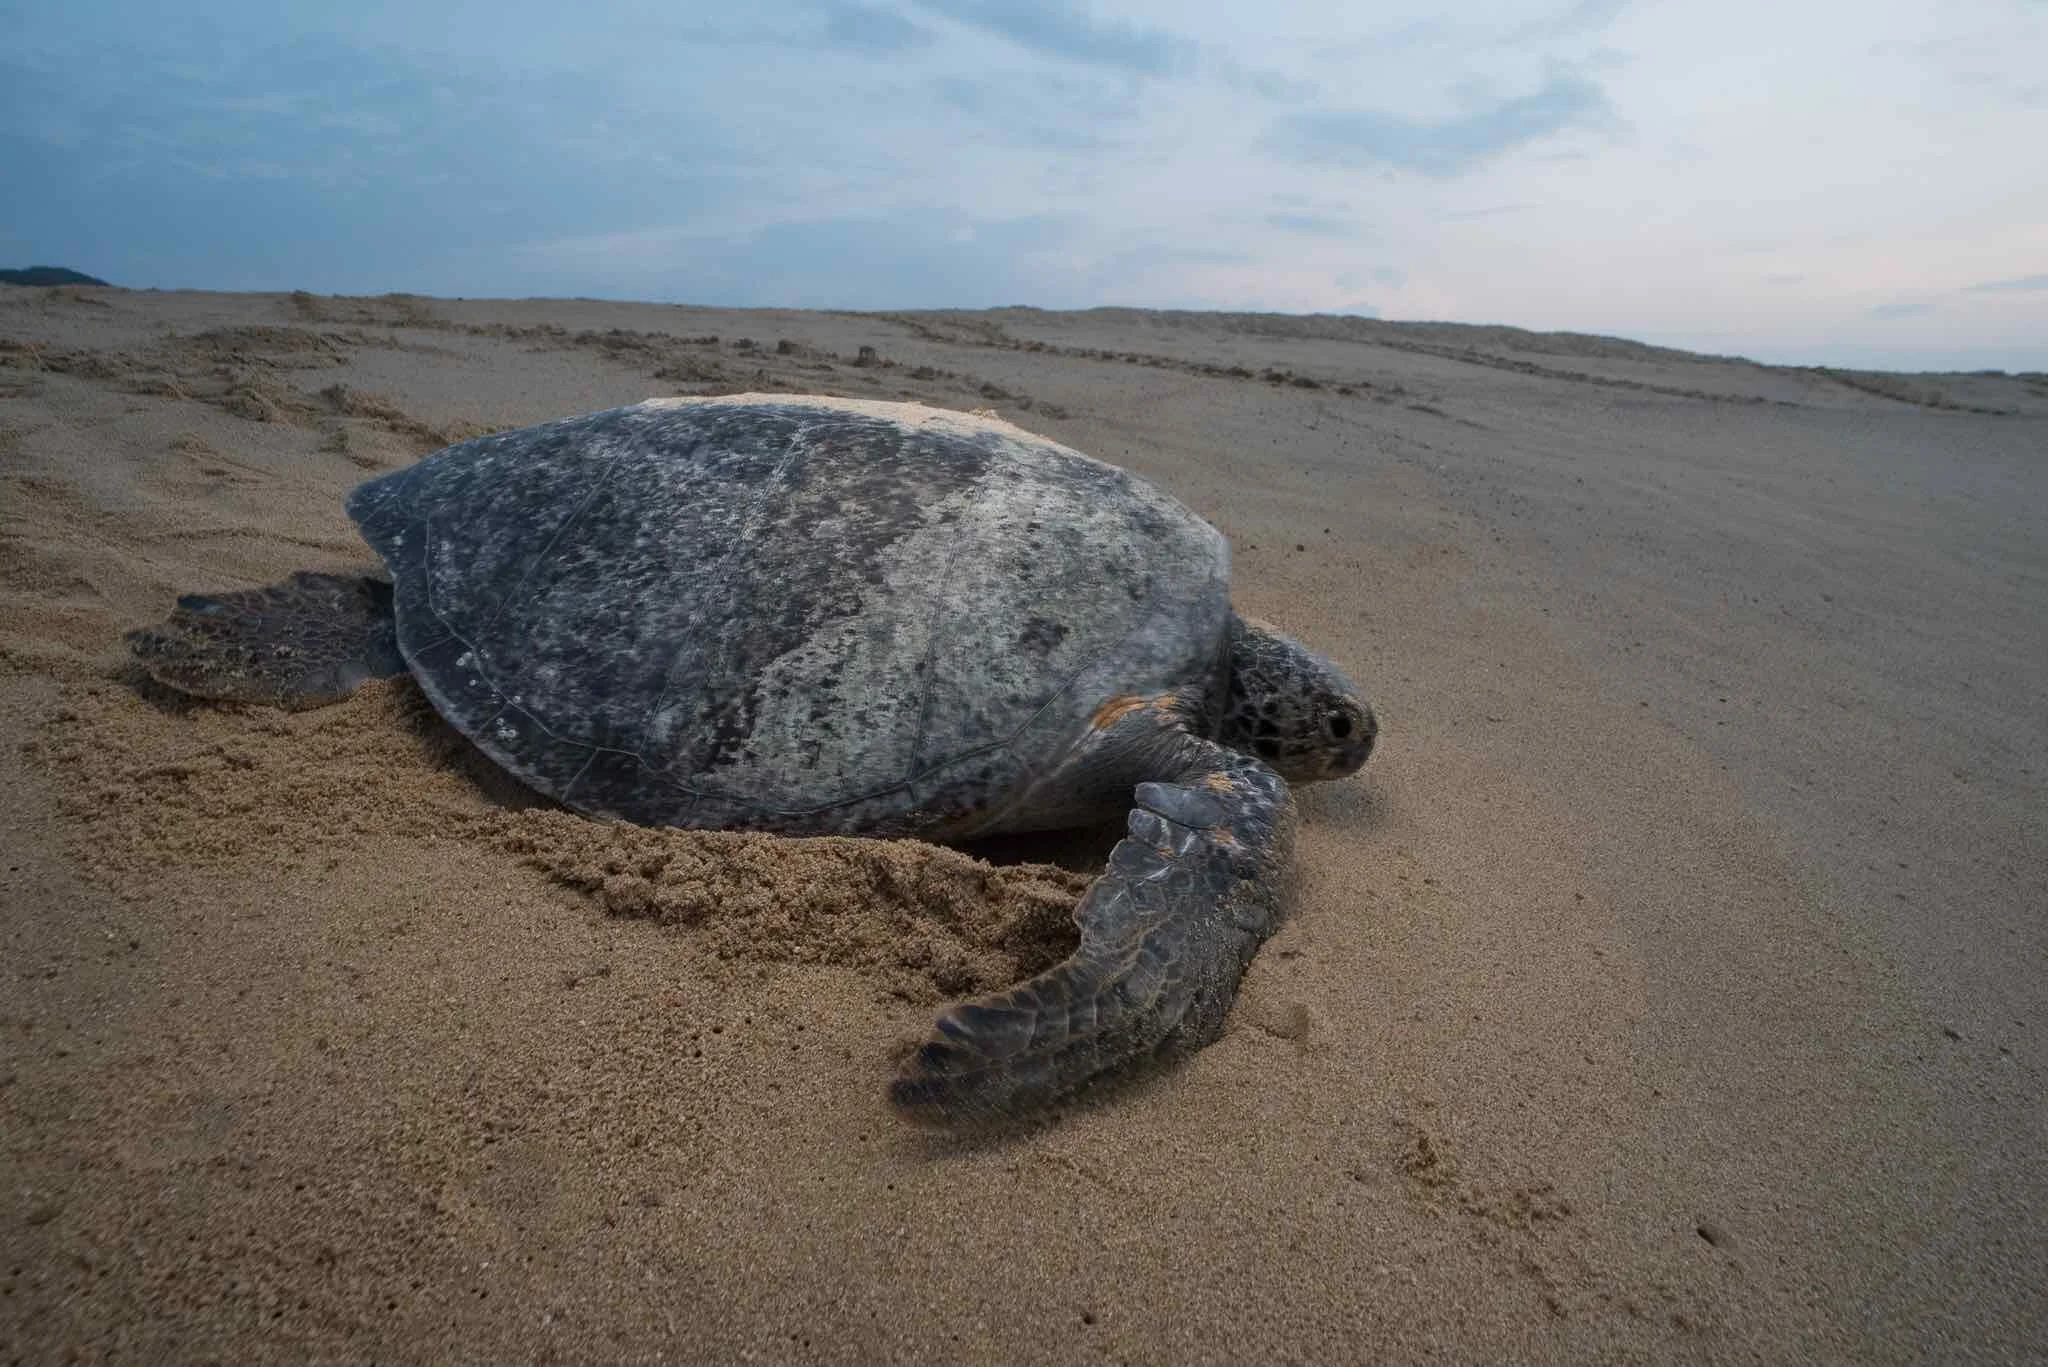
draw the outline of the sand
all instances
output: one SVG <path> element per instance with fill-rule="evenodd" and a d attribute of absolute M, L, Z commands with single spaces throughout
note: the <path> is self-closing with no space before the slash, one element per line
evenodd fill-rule
<path fill-rule="evenodd" d="M 166 294 L 66 287 L 0 291 L 0 843 L 0 1359 L 462 1361 L 2017 1360 L 2048 1342 L 2048 1002 L 2048 709 L 2048 378 L 1788 371 L 1592 338 L 1345 320 L 1129 312 L 840 315 L 613 304 Z M 1253 964 L 1224 1038 L 1189 1062 L 1005 1133 L 956 1137 L 905 1125 L 883 1086 L 940 1001 L 1030 973 L 1072 945 L 1067 911 L 1114 832 L 1011 842 L 965 854 L 906 843 L 616 831 L 553 810 L 480 762 L 402 680 L 307 714 L 187 705 L 135 683 L 119 635 L 161 617 L 174 596 L 367 563 L 340 502 L 353 483 L 460 437 L 653 395 L 808 390 L 989 410 L 1155 479 L 1230 535 L 1239 606 L 1316 642 L 1362 682 L 1384 719 L 1383 746 L 1360 778 L 1303 792 L 1300 906 Z"/>

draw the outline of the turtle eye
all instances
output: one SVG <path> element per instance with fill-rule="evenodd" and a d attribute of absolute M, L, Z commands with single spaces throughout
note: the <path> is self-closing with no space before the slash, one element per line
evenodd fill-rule
<path fill-rule="evenodd" d="M 1343 740 L 1350 736 L 1353 729 L 1353 723 L 1349 715 L 1340 711 L 1330 715 L 1327 724 L 1329 733 L 1334 739 Z"/>

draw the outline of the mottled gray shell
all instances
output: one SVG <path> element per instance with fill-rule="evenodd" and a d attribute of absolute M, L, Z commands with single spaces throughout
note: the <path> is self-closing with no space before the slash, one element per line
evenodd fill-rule
<path fill-rule="evenodd" d="M 439 711 L 507 771 L 572 807 L 650 825 L 956 833 L 1004 827 L 1009 813 L 1051 813 L 1061 765 L 1106 701 L 1214 679 L 1227 630 L 1227 547 L 1218 533 L 1175 501 L 1124 472 L 997 420 L 903 404 L 750 394 L 715 400 L 665 399 L 464 442 L 355 490 L 348 509 L 393 573 L 399 647 Z"/>

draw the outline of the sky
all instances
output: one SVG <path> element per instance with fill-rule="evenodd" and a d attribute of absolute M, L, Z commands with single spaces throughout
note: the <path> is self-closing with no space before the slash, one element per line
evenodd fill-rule
<path fill-rule="evenodd" d="M 561 0 L 0 0 L 0 265 L 63 264 L 131 287 L 623 298 L 718 305 L 859 308 L 1107 305 L 1355 314 L 1601 333 L 1773 362 L 1920 369 L 2048 370 L 2048 0 L 1471 0 L 1466 4 L 1284 0 L 641 0 L 573 5 Z"/>

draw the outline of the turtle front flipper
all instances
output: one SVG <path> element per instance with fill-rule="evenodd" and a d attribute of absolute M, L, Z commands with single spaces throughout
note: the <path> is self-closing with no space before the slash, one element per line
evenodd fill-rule
<path fill-rule="evenodd" d="M 911 1117 L 951 1122 L 1019 1113 L 1072 1092 L 1092 1079 L 1147 1059 L 1192 1052 L 1217 1038 L 1252 956 L 1285 916 L 1296 814 L 1285 780 L 1257 760 L 1189 736 L 1176 782 L 1144 782 L 1105 872 L 1074 911 L 1082 940 L 1072 957 L 1008 991 L 946 1008 L 932 1037 L 908 1060 L 890 1089 L 894 1104 Z"/>
<path fill-rule="evenodd" d="M 161 684 L 196 697 L 303 709 L 340 701 L 366 680 L 409 672 L 396 644 L 391 585 L 367 576 L 298 572 L 279 584 L 216 595 L 184 595 L 165 624 L 128 633 L 126 640 L 141 667 Z"/>

